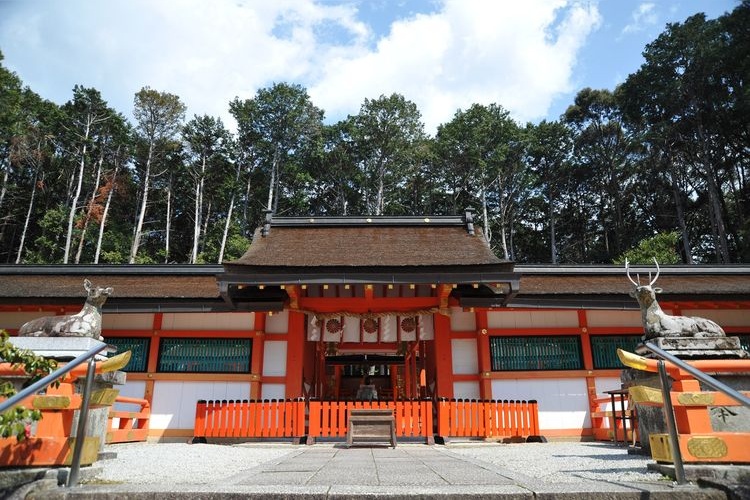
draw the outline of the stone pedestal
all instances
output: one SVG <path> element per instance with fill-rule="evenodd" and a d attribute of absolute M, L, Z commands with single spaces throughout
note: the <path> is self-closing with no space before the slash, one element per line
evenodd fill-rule
<path fill-rule="evenodd" d="M 750 357 L 750 353 L 742 349 L 739 337 L 659 337 L 649 340 L 649 342 L 681 359 L 691 360 L 698 359 L 741 359 Z M 641 345 L 636 349 L 636 353 L 645 357 L 651 358 L 656 357 L 645 346 Z"/>
<path fill-rule="evenodd" d="M 678 337 L 660 337 L 649 341 L 658 347 L 683 360 L 712 359 L 744 359 L 750 357 L 749 353 L 741 348 L 739 337 L 690 338 Z M 711 424 L 714 431 L 750 432 L 750 409 L 740 406 L 730 407 L 710 407 Z M 637 414 L 639 439 L 644 452 L 650 454 L 649 434 L 665 434 L 667 430 L 662 407 L 634 404 Z M 659 374 L 627 368 L 621 372 L 621 380 L 624 388 L 635 386 L 645 386 L 661 390 Z M 750 391 L 750 373 L 728 373 L 724 374 L 706 373 L 714 378 L 739 391 Z M 655 358 L 653 354 L 641 345 L 635 352 L 646 357 Z M 701 383 L 701 390 L 713 391 L 714 389 Z"/>
<path fill-rule="evenodd" d="M 86 436 L 99 438 L 99 450 L 103 450 L 107 431 L 109 410 L 119 392 L 114 386 L 125 384 L 126 378 L 125 372 L 118 371 L 96 374 L 91 389 L 91 396 L 86 427 Z M 88 337 L 12 337 L 8 340 L 17 348 L 30 350 L 39 356 L 55 359 L 59 365 L 63 365 L 99 345 L 104 345 L 101 341 Z M 85 383 L 85 376 L 78 379 L 74 384 L 74 391 L 79 394 L 83 394 Z M 77 431 L 79 411 L 75 410 L 70 436 L 75 438 Z M 94 356 L 96 361 L 102 361 L 108 359 L 104 351 Z M 86 367 L 88 362 L 84 362 L 81 366 Z"/>

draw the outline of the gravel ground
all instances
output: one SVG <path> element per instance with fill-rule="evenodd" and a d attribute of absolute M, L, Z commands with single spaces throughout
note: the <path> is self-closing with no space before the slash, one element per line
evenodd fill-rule
<path fill-rule="evenodd" d="M 276 460 L 287 454 L 297 452 L 300 447 L 284 443 L 253 443 L 233 445 L 169 443 L 159 444 L 134 443 L 107 446 L 106 451 L 115 451 L 118 458 L 98 461 L 95 466 L 102 469 L 95 481 L 134 484 L 179 484 L 183 485 L 215 483 L 266 462 Z M 531 477 L 546 483 L 586 483 L 592 480 L 607 482 L 668 482 L 661 474 L 647 471 L 647 464 L 652 460 L 646 456 L 628 455 L 624 448 L 605 443 L 553 443 L 498 444 L 490 443 L 452 443 L 447 446 L 435 446 L 438 450 L 493 464 L 514 473 Z M 420 444 L 399 444 L 399 446 L 425 446 Z M 334 446 L 330 443 L 314 446 Z"/>
<path fill-rule="evenodd" d="M 131 484 L 158 484 L 163 485 L 186 484 L 206 484 L 215 483 L 266 462 L 277 459 L 295 450 L 291 444 L 221 445 L 203 444 L 167 443 L 154 444 L 142 443 L 128 443 L 106 446 L 105 451 L 117 452 L 117 458 L 97 461 L 95 466 L 102 469 L 95 479 L 99 482 L 119 482 Z"/>
<path fill-rule="evenodd" d="M 493 464 L 505 469 L 550 483 L 581 483 L 591 480 L 610 482 L 664 482 L 670 480 L 658 473 L 647 471 L 647 464 L 654 461 L 648 456 L 628 455 L 624 448 L 605 443 L 593 442 L 553 442 L 548 443 L 498 444 L 453 444 L 448 447 L 450 452 Z"/>

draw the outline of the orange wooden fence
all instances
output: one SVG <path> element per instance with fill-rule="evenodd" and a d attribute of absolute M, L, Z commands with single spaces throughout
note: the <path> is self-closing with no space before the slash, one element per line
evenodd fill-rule
<path fill-rule="evenodd" d="M 151 415 L 150 403 L 145 399 L 117 396 L 115 403 L 140 405 L 140 408 L 138 412 L 115 410 L 113 406 L 109 411 L 108 426 L 106 440 L 107 443 L 119 443 L 141 441 L 146 441 L 148 435 L 150 415 Z M 117 419 L 116 424 L 114 419 Z"/>
<path fill-rule="evenodd" d="M 437 430 L 434 425 L 434 406 L 432 400 L 394 401 L 319 401 L 289 400 L 243 401 L 200 401 L 196 405 L 195 438 L 218 437 L 283 437 L 300 438 L 307 435 L 309 443 L 319 438 L 344 438 L 347 433 L 349 411 L 353 409 L 388 409 L 394 412 L 397 437 L 424 438 L 428 444 L 434 442 L 434 434 L 446 437 L 521 438 L 540 435 L 537 401 L 502 401 L 440 400 L 437 409 Z"/>
<path fill-rule="evenodd" d="M 503 400 L 484 401 L 468 400 L 439 400 L 438 405 L 438 435 L 445 437 L 522 438 L 539 435 L 538 406 L 535 400 L 525 401 Z"/>
<path fill-rule="evenodd" d="M 398 437 L 424 437 L 429 444 L 433 441 L 433 403 L 429 400 L 416 400 L 412 401 L 339 401 L 309 401 L 309 424 L 308 441 L 321 437 L 345 437 L 347 433 L 349 409 L 388 409 L 394 411 L 395 421 L 395 432 Z"/>
<path fill-rule="evenodd" d="M 303 400 L 291 400 L 237 401 L 230 400 L 214 401 L 198 400 L 196 407 L 196 414 L 194 435 L 199 438 L 212 437 L 288 437 L 301 438 L 305 433 L 305 404 Z"/>

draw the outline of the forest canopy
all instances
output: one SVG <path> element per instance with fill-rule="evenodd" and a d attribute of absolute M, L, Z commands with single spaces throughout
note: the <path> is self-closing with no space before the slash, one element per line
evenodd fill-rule
<path fill-rule="evenodd" d="M 76 86 L 69 101 L 60 106 L 42 98 L 0 62 L 0 262 L 11 263 L 218 263 L 242 255 L 267 209 L 281 216 L 382 215 L 454 215 L 472 207 L 487 240 L 500 257 L 524 263 L 611 263 L 653 248 L 673 263 L 750 262 L 750 88 L 750 0 L 745 0 L 729 13 L 711 21 L 701 13 L 669 26 L 643 50 L 644 64 L 615 89 L 582 89 L 559 120 L 521 124 L 499 103 L 476 104 L 460 110 L 432 136 L 426 132 L 418 107 L 399 93 L 365 99 L 357 113 L 330 125 L 303 86 L 285 81 L 260 89 L 251 99 L 235 99 L 227 105 L 238 126 L 232 132 L 218 117 L 189 115 L 179 96 L 146 87 L 135 94 L 131 121 L 110 106 L 97 89 Z"/>

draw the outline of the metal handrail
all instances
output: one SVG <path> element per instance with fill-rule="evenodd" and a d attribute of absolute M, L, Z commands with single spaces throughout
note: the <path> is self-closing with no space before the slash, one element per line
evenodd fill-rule
<path fill-rule="evenodd" d="M 663 359 L 677 366 L 681 369 L 689 373 L 694 377 L 715 389 L 736 400 L 745 406 L 750 407 L 750 398 L 744 395 L 738 391 L 685 362 L 671 354 L 658 347 L 652 343 L 646 342 L 644 346 Z"/>
<path fill-rule="evenodd" d="M 85 437 L 87 416 L 90 396 L 95 370 L 94 356 L 107 348 L 108 344 L 97 341 L 97 345 L 72 360 L 60 368 L 25 388 L 10 398 L 0 403 L 0 413 L 17 405 L 24 399 L 45 388 L 59 378 L 65 375 L 84 362 L 88 361 L 87 372 L 78 420 L 77 431 L 71 462 L 71 466 L 66 483 L 66 487 L 73 487 L 77 485 L 80 468 L 82 450 Z"/>
<path fill-rule="evenodd" d="M 675 478 L 678 484 L 687 484 L 679 442 L 674 413 L 670 395 L 671 387 L 664 360 L 668 361 L 683 370 L 687 372 L 700 381 L 736 400 L 746 406 L 750 407 L 750 399 L 734 389 L 658 347 L 652 343 L 645 342 L 645 347 L 661 358 L 657 362 L 657 366 L 661 384 L 666 426 L 667 428 L 675 471 Z"/>

